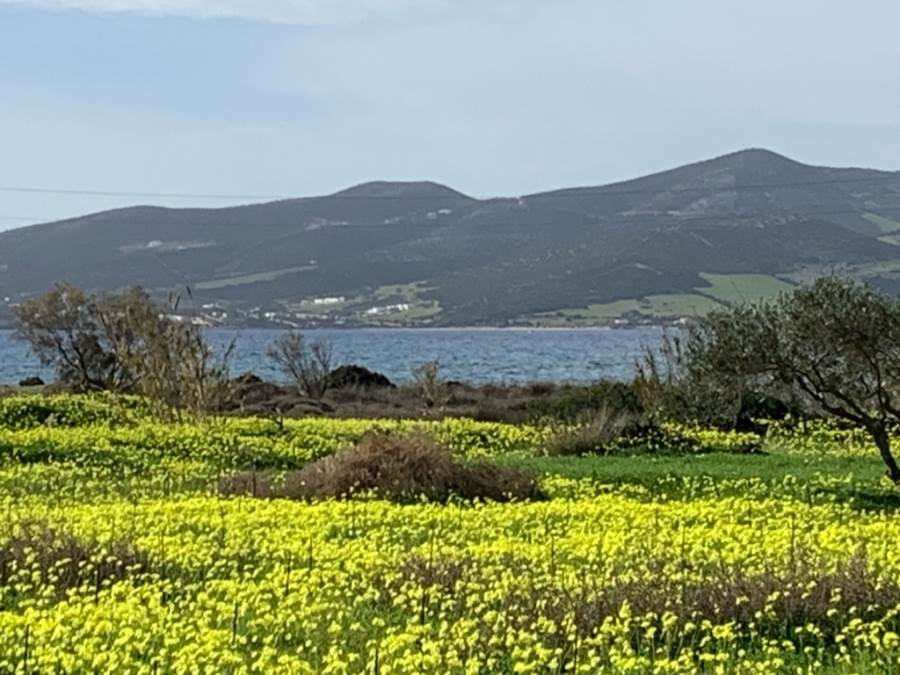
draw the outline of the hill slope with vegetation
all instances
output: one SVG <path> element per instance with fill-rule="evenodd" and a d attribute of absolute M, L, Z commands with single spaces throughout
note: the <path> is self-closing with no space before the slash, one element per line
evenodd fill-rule
<path fill-rule="evenodd" d="M 126 208 L 0 233 L 0 296 L 14 303 L 63 279 L 89 289 L 114 289 L 137 283 L 164 295 L 176 287 L 189 286 L 200 305 L 217 306 L 219 320 L 230 322 L 250 314 L 303 323 L 485 325 L 606 323 L 621 317 L 665 318 L 700 313 L 737 299 L 765 297 L 805 277 L 839 269 L 896 292 L 900 270 L 900 173 L 810 166 L 755 148 L 621 183 L 553 191 L 512 198 L 475 199 L 436 183 L 369 183 L 327 196 L 217 209 Z"/>

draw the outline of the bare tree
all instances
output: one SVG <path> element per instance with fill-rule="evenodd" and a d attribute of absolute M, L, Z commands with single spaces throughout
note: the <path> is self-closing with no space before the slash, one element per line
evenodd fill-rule
<path fill-rule="evenodd" d="M 329 383 L 329 375 L 333 369 L 335 360 L 333 348 L 330 342 L 320 338 L 308 341 L 302 333 L 288 331 L 268 347 L 267 354 L 282 372 L 296 384 L 301 393 L 316 400 L 321 399 L 327 391 Z"/>

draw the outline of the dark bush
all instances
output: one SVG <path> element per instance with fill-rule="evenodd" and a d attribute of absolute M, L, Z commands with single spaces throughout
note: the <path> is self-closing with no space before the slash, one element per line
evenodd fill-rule
<path fill-rule="evenodd" d="M 528 408 L 534 417 L 573 422 L 604 409 L 613 413 L 635 416 L 643 414 L 643 409 L 639 397 L 631 385 L 623 382 L 602 381 L 588 386 L 568 385 L 557 390 L 540 389 L 535 394 L 535 398 L 528 403 Z"/>
<path fill-rule="evenodd" d="M 742 397 L 741 406 L 735 424 L 735 430 L 759 433 L 765 433 L 765 420 L 775 420 L 780 421 L 789 417 L 800 418 L 805 417 L 804 412 L 797 404 L 789 404 L 779 398 L 773 396 L 750 391 Z"/>
<path fill-rule="evenodd" d="M 231 381 L 232 399 L 231 404 L 244 407 L 263 404 L 283 395 L 285 388 L 273 383 L 268 382 L 251 372 L 247 372 Z"/>
<path fill-rule="evenodd" d="M 631 421 L 630 416 L 604 408 L 589 415 L 583 414 L 573 423 L 562 424 L 557 427 L 545 447 L 546 454 L 553 456 L 578 456 L 592 454 L 609 454 L 614 451 L 621 436 Z"/>
<path fill-rule="evenodd" d="M 356 447 L 316 461 L 297 471 L 288 472 L 280 482 L 264 474 L 249 472 L 234 475 L 220 481 L 220 493 L 268 497 L 282 497 L 294 499 L 346 498 L 359 493 L 372 492 L 383 498 L 399 502 L 412 502 L 424 497 L 430 501 L 444 502 L 454 496 L 467 500 L 509 501 L 541 498 L 540 490 L 533 476 L 526 471 L 484 463 L 463 463 L 454 457 L 449 449 L 423 434 L 398 435 L 372 433 L 365 436 Z"/>
<path fill-rule="evenodd" d="M 618 454 L 683 453 L 699 451 L 696 442 L 639 416 L 602 409 L 589 415 L 583 415 L 574 422 L 558 425 L 544 447 L 545 454 L 553 456 L 609 455 Z"/>
<path fill-rule="evenodd" d="M 339 389 L 349 387 L 360 387 L 367 388 L 371 387 L 394 388 L 394 384 L 384 375 L 361 366 L 352 364 L 350 365 L 343 365 L 333 370 L 328 374 L 327 383 L 327 389 Z"/>

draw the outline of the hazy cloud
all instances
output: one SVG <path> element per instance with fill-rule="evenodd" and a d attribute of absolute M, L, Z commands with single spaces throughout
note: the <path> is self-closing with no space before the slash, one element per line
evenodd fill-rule
<path fill-rule="evenodd" d="M 446 0 L 0 0 L 0 5 L 17 5 L 49 10 L 72 10 L 99 13 L 131 13 L 150 16 L 171 16 L 195 18 L 236 18 L 279 23 L 289 23 L 307 25 L 327 25 L 383 18 L 407 11 L 427 11 L 444 5 Z"/>

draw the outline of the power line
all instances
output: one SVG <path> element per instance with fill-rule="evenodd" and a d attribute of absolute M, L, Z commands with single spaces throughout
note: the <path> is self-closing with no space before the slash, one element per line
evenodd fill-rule
<path fill-rule="evenodd" d="M 764 183 L 737 184 L 724 186 L 678 187 L 663 190 L 653 188 L 614 189 L 615 184 L 569 188 L 521 196 L 525 199 L 548 199 L 573 197 L 583 192 L 593 196 L 655 194 L 663 192 L 672 193 L 709 192 L 730 192 L 791 187 L 804 187 L 824 185 L 896 182 L 900 185 L 900 172 L 884 175 L 855 178 L 839 178 L 811 181 L 783 181 Z M 227 200 L 283 200 L 296 198 L 283 195 L 259 194 L 211 193 L 116 191 L 24 186 L 0 186 L 0 192 L 50 194 L 109 197 Z M 437 200 L 443 195 L 380 195 L 344 194 L 338 193 L 313 197 L 300 197 L 295 199 L 328 198 L 342 200 Z M 516 197 L 492 197 L 480 201 L 488 201 L 495 199 L 516 199 Z M 458 197 L 466 197 L 460 193 Z"/>
<path fill-rule="evenodd" d="M 121 197 L 138 198 L 165 198 L 188 199 L 229 200 L 276 200 L 283 199 L 286 197 L 273 195 L 233 194 L 204 194 L 169 192 L 140 192 L 101 190 L 88 190 L 42 187 L 4 186 L 0 186 L 0 192 L 17 193 L 55 194 L 77 196 Z"/>

